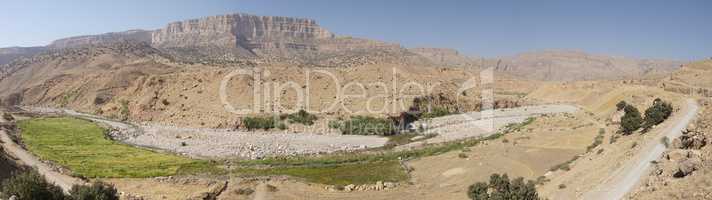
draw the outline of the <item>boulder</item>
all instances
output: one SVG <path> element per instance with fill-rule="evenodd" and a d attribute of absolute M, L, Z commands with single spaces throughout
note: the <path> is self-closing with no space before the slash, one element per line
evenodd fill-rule
<path fill-rule="evenodd" d="M 681 161 L 677 163 L 677 167 L 672 175 L 676 178 L 681 178 L 687 176 L 691 174 L 700 167 L 701 163 L 701 159 L 694 157 L 696 158 L 690 158 L 682 160 Z"/>
<path fill-rule="evenodd" d="M 706 145 L 707 143 L 707 139 L 705 135 L 701 132 L 693 129 L 688 129 L 683 131 L 681 136 L 680 137 L 673 140 L 672 144 L 674 148 L 683 149 L 700 149 Z"/>
<path fill-rule="evenodd" d="M 673 150 L 671 151 L 666 153 L 665 157 L 667 160 L 674 161 L 680 161 L 687 158 L 688 153 L 684 150 Z"/>

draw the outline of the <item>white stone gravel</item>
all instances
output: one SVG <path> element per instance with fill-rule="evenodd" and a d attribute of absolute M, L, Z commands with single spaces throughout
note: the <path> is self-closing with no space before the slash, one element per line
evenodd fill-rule
<path fill-rule="evenodd" d="M 253 159 L 276 156 L 329 153 L 340 151 L 351 151 L 384 146 L 388 142 L 387 138 L 376 136 L 344 135 L 335 134 L 325 135 L 305 133 L 231 131 L 226 129 L 185 128 L 150 124 L 136 125 L 105 119 L 100 117 L 67 110 L 34 107 L 25 109 L 35 112 L 46 113 L 50 112 L 61 113 L 84 118 L 108 125 L 115 129 L 109 134 L 115 139 L 133 145 L 170 151 L 193 157 L 208 158 L 233 158 L 237 157 Z M 524 121 L 528 117 L 543 114 L 569 112 L 575 112 L 578 108 L 568 105 L 544 105 L 542 106 L 531 106 L 491 111 L 475 112 L 440 117 L 423 122 L 418 122 L 428 126 L 426 134 L 437 134 L 437 136 L 426 140 L 405 145 L 397 149 L 404 149 L 414 147 L 427 143 L 438 143 L 480 136 L 486 136 L 510 123 L 516 123 Z"/>
<path fill-rule="evenodd" d="M 387 143 L 388 139 L 383 137 L 373 136 L 341 135 L 323 135 L 303 133 L 274 133 L 233 131 L 218 129 L 179 128 L 175 127 L 155 125 L 142 125 L 143 133 L 137 137 L 131 137 L 122 141 L 127 143 L 142 146 L 163 149 L 195 157 L 225 158 L 238 157 L 255 159 L 270 156 L 279 156 L 303 154 L 310 154 L 329 153 L 337 151 L 350 151 L 383 146 Z"/>

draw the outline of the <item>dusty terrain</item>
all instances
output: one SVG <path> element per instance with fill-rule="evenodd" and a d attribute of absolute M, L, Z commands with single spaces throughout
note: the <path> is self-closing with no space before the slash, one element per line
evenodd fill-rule
<path fill-rule="evenodd" d="M 620 57 L 611 57 L 603 55 L 592 54 L 580 51 L 570 50 L 548 50 L 546 51 L 528 52 L 506 57 L 500 59 L 501 63 L 496 64 L 497 70 L 514 74 L 530 79 L 553 81 L 599 80 L 611 80 L 642 77 L 668 74 L 678 69 L 684 62 L 677 61 L 646 59 L 639 59 Z"/>
<path fill-rule="evenodd" d="M 684 147 L 681 145 L 675 144 L 678 139 L 674 139 L 670 148 L 661 156 L 656 158 L 656 163 L 650 171 L 645 176 L 642 182 L 629 196 L 630 199 L 712 199 L 712 193 L 709 189 L 712 185 L 709 179 L 711 162 L 710 157 L 711 153 L 710 148 L 710 127 L 709 123 L 711 115 L 710 110 L 710 105 L 708 100 L 702 100 L 700 113 L 697 120 L 685 129 L 689 131 L 693 131 L 700 134 L 697 138 L 700 143 L 692 147 Z M 687 163 L 692 164 L 692 168 L 685 172 L 690 174 L 679 177 L 680 169 L 685 169 Z"/>
<path fill-rule="evenodd" d="M 277 187 L 278 191 L 265 194 L 269 199 L 414 199 L 466 199 L 465 190 L 473 182 L 488 180 L 490 174 L 506 172 L 512 176 L 521 176 L 531 180 L 543 175 L 554 165 L 565 162 L 574 156 L 584 152 L 596 134 L 599 128 L 586 122 L 587 114 L 580 112 L 573 114 L 558 114 L 537 118 L 527 129 L 513 133 L 504 138 L 492 141 L 472 148 L 468 152 L 453 152 L 441 155 L 411 161 L 406 164 L 414 169 L 410 183 L 401 186 L 393 190 L 378 191 L 336 192 L 325 190 L 324 186 L 291 181 L 267 181 L 266 183 Z M 552 141 L 546 138 L 560 138 L 556 141 Z M 234 190 L 238 187 L 229 187 L 227 191 Z M 569 127 L 573 126 L 582 128 L 574 130 Z M 468 158 L 459 157 L 461 153 Z"/>
<path fill-rule="evenodd" d="M 698 118 L 685 129 L 686 134 L 695 134 L 690 138 L 694 139 L 692 145 L 685 146 L 680 144 L 681 138 L 673 138 L 671 147 L 660 157 L 656 161 L 657 163 L 641 185 L 628 196 L 632 199 L 712 199 L 710 176 L 710 166 L 712 166 L 712 150 L 710 142 L 712 132 L 710 122 L 712 118 L 712 112 L 709 97 L 710 78 L 706 75 L 712 68 L 710 60 L 705 60 L 686 65 L 669 78 L 664 89 L 700 97 L 699 102 L 701 109 Z M 670 84 L 672 82 L 683 83 L 676 85 Z M 680 177 L 681 170 L 684 176 Z"/>
<path fill-rule="evenodd" d="M 686 64 L 677 61 L 627 58 L 564 50 L 532 52 L 499 58 L 470 57 L 450 49 L 428 48 L 404 48 L 398 44 L 334 34 L 311 19 L 230 14 L 171 23 L 158 30 L 138 30 L 65 38 L 43 47 L 0 49 L 0 105 L 39 108 L 38 112 L 58 112 L 88 119 L 115 129 L 109 135 L 128 144 L 159 149 L 199 158 L 257 158 L 358 150 L 387 145 L 388 139 L 376 136 L 348 136 L 326 127 L 330 120 L 366 115 L 382 118 L 395 116 L 408 109 L 414 98 L 430 95 L 454 102 L 451 108 L 464 114 L 445 116 L 415 123 L 427 127 L 425 133 L 438 133 L 435 137 L 395 148 L 399 150 L 435 143 L 489 135 L 506 126 L 533 117 L 533 121 L 501 137 L 463 150 L 403 161 L 402 165 L 409 169 L 410 180 L 398 183 L 374 183 L 379 189 L 341 191 L 332 186 L 311 183 L 291 177 L 182 176 L 139 179 L 103 179 L 116 185 L 120 191 L 152 199 L 206 198 L 219 194 L 216 199 L 465 199 L 467 187 L 475 182 L 487 180 L 492 173 L 502 173 L 537 181 L 539 194 L 547 199 L 616 198 L 627 195 L 634 199 L 708 199 L 710 146 L 685 151 L 687 160 L 700 158 L 702 164 L 695 163 L 693 172 L 682 178 L 673 178 L 670 171 L 678 168 L 678 161 L 668 157 L 680 154 L 680 148 L 659 155 L 664 149 L 659 142 L 663 135 L 676 136 L 694 110 L 687 98 L 712 96 L 712 62 L 707 60 Z M 676 110 L 671 118 L 648 133 L 623 136 L 616 134 L 622 113 L 615 110 L 616 103 L 623 100 L 643 111 L 656 97 L 672 102 Z M 246 116 L 269 116 L 292 113 L 304 108 L 320 117 L 312 127 L 292 123 L 283 131 L 247 131 L 239 122 Z M 0 131 L 3 151 L 33 167 L 65 189 L 79 180 L 56 172 L 10 140 L 5 132 Z M 709 137 L 709 101 L 700 101 L 703 109 L 696 131 Z M 483 98 L 493 98 L 500 107 L 522 107 L 482 113 Z M 655 158 L 660 165 L 647 162 Z"/>
<path fill-rule="evenodd" d="M 551 181 L 539 188 L 540 193 L 545 197 L 552 199 L 580 199 L 584 193 L 595 190 L 600 184 L 611 178 L 619 178 L 608 174 L 618 171 L 619 167 L 624 166 L 643 149 L 650 145 L 656 146 L 660 142 L 659 138 L 669 127 L 674 126 L 687 112 L 674 112 L 671 119 L 660 125 L 652 132 L 645 134 L 635 134 L 627 136 L 619 136 L 615 139 L 611 140 L 618 128 L 615 118 L 620 115 L 616 114 L 615 103 L 623 100 L 641 108 L 647 106 L 656 96 L 673 102 L 676 108 L 685 107 L 685 102 L 678 94 L 666 92 L 661 89 L 637 85 L 630 85 L 612 89 L 595 97 L 578 99 L 580 105 L 591 113 L 590 115 L 604 122 L 606 126 L 606 133 L 601 145 L 595 148 L 572 163 L 569 171 L 552 173 L 547 176 Z M 579 87 L 559 88 L 561 94 L 578 93 L 584 94 L 589 93 L 596 93 L 596 90 L 580 93 L 584 91 L 575 92 Z M 555 93 L 551 96 L 561 96 Z M 561 185 L 566 186 L 561 189 Z"/>
<path fill-rule="evenodd" d="M 668 147 L 659 141 L 663 138 L 675 138 L 679 137 L 684 127 L 694 119 L 698 110 L 698 105 L 692 99 L 688 99 L 682 106 L 678 115 L 672 119 L 672 123 L 667 124 L 662 127 L 658 127 L 657 132 L 652 132 L 649 134 L 658 134 L 646 142 L 639 152 L 634 155 L 631 159 L 617 170 L 610 174 L 603 183 L 599 184 L 594 190 L 590 190 L 582 196 L 585 199 L 621 199 L 640 183 L 640 179 L 651 170 L 652 162 L 662 155 L 663 151 Z"/>
<path fill-rule="evenodd" d="M 430 119 L 422 120 L 414 123 L 414 126 L 421 127 L 426 127 L 422 134 L 426 135 L 431 134 L 435 136 L 426 140 L 412 143 L 398 147 L 403 149 L 416 147 L 425 144 L 432 144 L 459 140 L 476 137 L 484 137 L 501 130 L 505 125 L 520 123 L 526 120 L 527 118 L 550 114 L 565 113 L 572 113 L 578 110 L 576 107 L 568 105 L 543 105 L 539 106 L 526 106 L 514 108 L 489 110 L 452 115 Z"/>

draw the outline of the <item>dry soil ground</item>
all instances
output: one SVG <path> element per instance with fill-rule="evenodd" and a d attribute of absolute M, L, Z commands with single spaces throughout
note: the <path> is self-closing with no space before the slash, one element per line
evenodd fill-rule
<path fill-rule="evenodd" d="M 265 183 L 278 187 L 278 191 L 265 193 L 268 199 L 466 199 L 466 191 L 468 186 L 475 182 L 488 180 L 491 173 L 507 173 L 513 177 L 524 177 L 531 180 L 543 175 L 553 166 L 564 162 L 585 151 L 586 146 L 590 144 L 597 133 L 598 127 L 587 122 L 585 113 L 579 112 L 575 114 L 562 114 L 545 117 L 541 117 L 521 131 L 513 133 L 503 138 L 487 142 L 486 144 L 476 146 L 465 152 L 452 152 L 441 155 L 423 158 L 408 162 L 407 165 L 413 168 L 411 183 L 403 185 L 394 190 L 384 191 L 349 192 L 338 192 L 325 190 L 323 185 L 310 184 L 292 181 L 269 181 Z M 554 142 L 546 138 L 560 138 Z M 238 188 L 229 187 L 228 192 Z M 574 130 L 569 127 L 581 127 Z"/>

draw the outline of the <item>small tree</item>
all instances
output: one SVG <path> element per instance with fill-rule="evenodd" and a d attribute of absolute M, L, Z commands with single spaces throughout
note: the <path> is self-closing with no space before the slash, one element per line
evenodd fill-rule
<path fill-rule="evenodd" d="M 49 200 L 63 200 L 65 197 L 61 188 L 48 182 L 44 177 L 34 170 L 30 170 L 23 173 L 17 174 L 13 177 L 3 182 L 0 194 L 3 199 L 8 199 L 12 196 L 16 196 L 18 200 L 32 200 L 36 199 Z"/>
<path fill-rule="evenodd" d="M 468 198 L 475 200 L 502 200 L 506 199 L 529 200 L 538 200 L 539 198 L 533 181 L 529 181 L 525 183 L 522 177 L 510 180 L 506 174 L 500 176 L 499 174 L 492 174 L 489 183 L 479 182 L 470 186 L 468 192 Z"/>
<path fill-rule="evenodd" d="M 119 198 L 118 193 L 115 187 L 111 185 L 101 182 L 96 182 L 90 185 L 74 185 L 70 191 L 70 199 L 75 200 L 118 200 Z"/>
<path fill-rule="evenodd" d="M 619 111 L 624 109 L 627 105 L 628 104 L 624 101 L 620 101 L 620 102 L 616 104 L 617 110 Z"/>
<path fill-rule="evenodd" d="M 654 100 L 654 101 L 652 106 L 645 110 L 645 117 L 643 127 L 645 132 L 654 126 L 661 123 L 669 117 L 673 113 L 673 108 L 671 104 L 662 100 L 658 98 Z"/>
<path fill-rule="evenodd" d="M 468 196 L 470 199 L 475 200 L 484 200 L 489 199 L 489 196 L 487 192 L 489 185 L 483 182 L 479 182 L 474 184 L 469 187 Z"/>
<path fill-rule="evenodd" d="M 623 117 L 622 115 L 621 122 L 621 130 L 623 134 L 627 135 L 632 133 L 640 128 L 642 123 L 643 123 L 643 119 L 638 109 L 631 105 L 627 105 L 624 109 L 625 113 Z"/>

